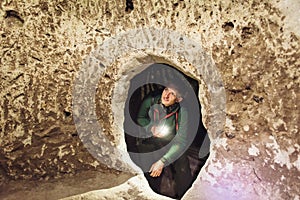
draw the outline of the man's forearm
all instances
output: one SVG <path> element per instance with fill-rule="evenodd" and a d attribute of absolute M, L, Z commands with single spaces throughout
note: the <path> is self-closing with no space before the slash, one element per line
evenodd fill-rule
<path fill-rule="evenodd" d="M 173 162 L 179 158 L 184 152 L 183 152 L 185 148 L 185 146 L 183 146 L 177 143 L 178 144 L 173 144 L 170 148 L 168 152 L 160 159 L 164 164 L 169 164 Z"/>

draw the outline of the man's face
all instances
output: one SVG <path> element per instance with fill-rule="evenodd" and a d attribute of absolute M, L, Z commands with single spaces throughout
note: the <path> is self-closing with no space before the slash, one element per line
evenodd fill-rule
<path fill-rule="evenodd" d="M 162 94 L 161 99 L 163 105 L 167 107 L 172 105 L 176 103 L 177 101 L 178 103 L 177 94 L 176 90 L 168 87 L 167 87 L 163 90 Z"/>

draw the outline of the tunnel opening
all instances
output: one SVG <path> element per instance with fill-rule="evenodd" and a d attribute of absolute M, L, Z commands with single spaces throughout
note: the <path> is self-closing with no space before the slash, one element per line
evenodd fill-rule
<path fill-rule="evenodd" d="M 130 81 L 128 96 L 125 103 L 125 110 L 129 111 L 127 115 L 125 113 L 124 124 L 125 140 L 128 152 L 133 162 L 142 168 L 139 158 L 133 155 L 141 153 L 139 146 L 144 140 L 140 133 L 142 128 L 139 124 L 138 117 L 143 101 L 150 96 L 153 97 L 161 95 L 164 90 L 170 82 L 176 82 L 181 88 L 185 100 L 179 105 L 182 107 L 187 107 L 190 115 L 200 117 L 197 120 L 198 123 L 192 122 L 188 124 L 193 129 L 187 129 L 187 132 L 195 132 L 188 137 L 190 141 L 183 154 L 186 156 L 190 172 L 189 181 L 180 182 L 185 178 L 181 177 L 176 177 L 176 167 L 171 165 L 165 166 L 161 175 L 159 185 L 154 178 L 148 176 L 149 172 L 144 172 L 145 175 L 152 190 L 160 194 L 173 198 L 180 198 L 190 187 L 197 177 L 201 169 L 204 165 L 209 155 L 209 151 L 200 154 L 200 150 L 204 143 L 205 138 L 207 135 L 207 131 L 202 122 L 201 107 L 198 97 L 199 91 L 199 82 L 196 80 L 186 75 L 172 66 L 164 63 L 156 63 L 149 66 L 138 74 L 135 75 Z M 176 184 L 182 185 L 180 187 L 185 188 L 183 193 L 178 194 L 176 190 Z M 196 106 L 194 102 L 188 101 L 192 94 L 197 97 Z M 200 108 L 195 110 L 195 106 Z M 133 122 L 136 126 L 131 126 Z M 180 156 L 179 160 L 184 156 Z M 189 90 L 186 88 L 192 88 Z"/>

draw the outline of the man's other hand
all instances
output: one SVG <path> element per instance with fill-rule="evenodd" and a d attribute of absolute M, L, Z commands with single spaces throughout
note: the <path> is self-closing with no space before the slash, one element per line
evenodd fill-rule
<path fill-rule="evenodd" d="M 149 171 L 150 172 L 150 176 L 155 177 L 157 177 L 161 175 L 164 165 L 164 163 L 160 160 L 156 162 L 151 166 L 151 167 Z"/>

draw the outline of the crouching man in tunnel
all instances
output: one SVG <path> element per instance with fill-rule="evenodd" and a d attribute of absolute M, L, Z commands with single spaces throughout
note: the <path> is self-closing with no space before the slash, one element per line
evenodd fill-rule
<path fill-rule="evenodd" d="M 169 84 L 164 89 L 161 94 L 155 96 L 150 95 L 144 99 L 139 110 L 137 118 L 137 123 L 142 127 L 140 133 L 140 139 L 137 146 L 139 153 L 138 165 L 142 168 L 151 188 L 156 192 L 160 193 L 162 179 L 167 167 L 172 173 L 175 193 L 172 197 L 177 198 L 181 198 L 183 195 L 192 184 L 192 179 L 189 161 L 185 152 L 188 146 L 188 140 L 192 140 L 191 136 L 188 132 L 188 111 L 180 102 L 184 101 L 183 89 L 173 84 Z"/>

